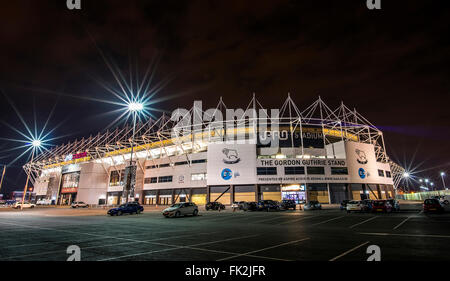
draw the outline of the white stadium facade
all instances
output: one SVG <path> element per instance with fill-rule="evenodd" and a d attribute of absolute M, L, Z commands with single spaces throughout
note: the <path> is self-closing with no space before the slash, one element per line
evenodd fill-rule
<path fill-rule="evenodd" d="M 221 98 L 216 107 L 204 111 L 196 101 L 190 110 L 184 110 L 170 116 L 164 115 L 156 120 L 151 119 L 136 123 L 135 130 L 129 125 L 55 147 L 37 156 L 23 167 L 33 182 L 37 199 L 49 199 L 62 206 L 78 200 L 95 205 L 114 205 L 126 201 L 124 194 L 130 194 L 128 200 L 136 200 L 143 204 L 167 205 L 177 202 L 194 202 L 200 205 L 217 200 L 225 205 L 235 201 L 246 201 L 294 199 L 298 202 L 316 200 L 325 203 L 339 203 L 345 199 L 380 199 L 393 198 L 404 171 L 400 166 L 390 160 L 386 152 L 383 133 L 357 112 L 343 105 L 331 110 L 320 98 L 304 109 L 299 109 L 289 95 L 280 109 L 264 109 L 255 96 L 243 110 L 229 110 Z M 135 176 L 130 177 L 132 192 L 128 192 L 126 181 L 131 154 L 135 168 Z M 251 116 L 247 112 L 258 113 Z"/>

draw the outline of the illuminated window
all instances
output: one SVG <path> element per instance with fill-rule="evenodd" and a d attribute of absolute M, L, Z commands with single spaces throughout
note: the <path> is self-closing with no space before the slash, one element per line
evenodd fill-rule
<path fill-rule="evenodd" d="M 191 174 L 191 180 L 194 181 L 206 180 L 207 176 L 206 173 L 194 173 L 196 174 Z"/>

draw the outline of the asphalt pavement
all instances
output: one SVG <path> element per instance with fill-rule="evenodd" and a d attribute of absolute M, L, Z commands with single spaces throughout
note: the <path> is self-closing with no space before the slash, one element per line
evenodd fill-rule
<path fill-rule="evenodd" d="M 225 210 L 221 212 L 201 210 L 198 217 L 164 218 L 161 213 L 161 208 L 147 208 L 143 214 L 114 217 L 106 216 L 106 209 L 84 209 L 38 208 L 31 210 L 0 210 L 0 260 L 9 261 L 65 261 L 71 255 L 67 253 L 67 248 L 73 245 L 80 248 L 82 261 L 96 261 L 154 260 L 165 261 L 365 261 L 379 249 L 380 259 L 384 261 L 450 261 L 450 213 L 440 214 L 423 214 L 420 204 L 401 204 L 402 211 L 395 213 L 354 213 L 348 214 L 335 208 L 313 211 L 292 211 L 250 212 Z"/>

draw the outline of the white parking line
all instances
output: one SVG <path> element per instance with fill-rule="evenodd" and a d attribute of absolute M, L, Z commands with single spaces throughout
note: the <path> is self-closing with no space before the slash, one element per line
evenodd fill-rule
<path fill-rule="evenodd" d="M 26 244 L 14 245 L 3 247 L 0 248 L 0 249 L 4 249 L 15 248 L 33 246 L 44 245 L 62 243 L 68 242 L 75 243 L 82 243 L 99 241 L 100 240 L 104 238 L 95 238 L 97 239 L 87 240 L 74 240 L 66 241 L 68 240 L 60 241 L 44 242 L 40 243 Z M 124 238 L 128 236 L 139 236 L 144 235 L 159 234 L 177 232 L 186 232 L 183 230 L 173 230 L 171 231 L 150 232 L 146 233 L 136 233 L 122 234 L 118 234 L 121 236 L 115 236 L 118 238 Z M 52 237 L 52 239 L 58 237 Z"/>
<path fill-rule="evenodd" d="M 386 236 L 398 236 L 413 237 L 417 237 L 434 238 L 450 238 L 450 235 L 443 235 L 417 234 L 407 234 L 389 233 L 359 233 L 357 234 L 367 235 Z"/>
<path fill-rule="evenodd" d="M 330 219 L 320 222 L 313 224 L 309 225 L 311 226 L 314 226 L 326 223 L 332 221 L 343 218 L 344 217 L 346 216 L 339 216 L 341 217 L 337 217 Z"/>
<path fill-rule="evenodd" d="M 371 218 L 370 218 L 361 222 L 355 224 L 349 227 L 349 228 L 353 228 L 360 225 L 372 220 L 376 219 L 378 217 L 373 217 Z"/>
<path fill-rule="evenodd" d="M 398 228 L 411 218 L 413 216 L 410 216 L 408 217 L 401 222 L 392 229 L 395 230 Z"/>
<path fill-rule="evenodd" d="M 157 238 L 149 240 L 142 240 L 128 239 L 124 238 L 122 239 L 130 242 L 117 243 L 113 244 L 108 244 L 93 246 L 85 247 L 81 247 L 82 250 L 91 249 L 93 249 L 105 247 L 117 246 L 130 244 L 137 243 L 146 243 L 155 244 L 151 241 L 165 240 L 173 238 L 180 238 L 192 236 L 205 235 L 209 235 L 218 232 L 212 232 L 214 233 L 209 232 L 211 233 L 198 233 L 186 235 L 181 235 L 169 237 Z M 30 254 L 6 257 L 2 257 L 2 258 L 7 259 L 19 258 L 23 257 L 36 256 L 47 254 L 58 253 L 64 252 L 64 250 L 56 250 L 52 251 L 42 252 Z"/>
<path fill-rule="evenodd" d="M 343 253 L 329 260 L 330 261 L 334 261 L 352 252 L 369 243 L 369 241 L 367 241 L 363 243 Z"/>
<path fill-rule="evenodd" d="M 287 221 L 279 223 L 278 225 L 288 224 L 299 221 L 306 219 L 316 217 L 314 216 L 303 216 L 303 217 Z"/>
<path fill-rule="evenodd" d="M 186 248 L 186 246 L 175 245 L 162 243 L 150 243 L 153 244 L 167 246 L 173 247 L 174 248 L 160 250 L 150 251 L 132 254 L 115 257 L 103 259 L 99 260 L 102 261 L 106 261 L 125 258 L 129 257 L 133 257 L 141 255 L 151 254 L 152 253 L 164 251 L 173 250 L 181 248 Z M 191 245 L 189 246 L 192 247 L 211 244 L 240 239 L 248 238 L 258 236 L 260 235 L 247 235 L 249 236 L 244 236 L 225 239 L 217 240 L 213 241 Z"/>
<path fill-rule="evenodd" d="M 267 250 L 279 247 L 296 243 L 304 241 L 310 239 L 309 237 L 297 240 L 284 243 L 268 247 L 261 249 L 248 252 L 224 258 L 217 260 L 218 261 L 223 261 L 231 259 L 242 256 L 244 256 Z"/>

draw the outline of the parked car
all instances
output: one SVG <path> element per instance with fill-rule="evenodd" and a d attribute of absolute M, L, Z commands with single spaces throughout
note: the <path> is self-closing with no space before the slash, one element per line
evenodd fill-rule
<path fill-rule="evenodd" d="M 88 204 L 81 201 L 76 201 L 72 203 L 71 206 L 73 208 L 86 208 L 90 206 Z"/>
<path fill-rule="evenodd" d="M 362 200 L 362 201 L 365 206 L 365 211 L 369 211 L 368 212 L 372 211 L 373 207 L 373 200 L 369 199 L 366 199 Z"/>
<path fill-rule="evenodd" d="M 271 200 L 261 200 L 257 202 L 257 207 L 259 211 L 280 210 L 280 206 L 278 203 L 278 202 Z"/>
<path fill-rule="evenodd" d="M 372 212 L 383 212 L 388 213 L 392 212 L 392 207 L 390 203 L 386 200 L 374 200 L 372 204 L 373 205 Z"/>
<path fill-rule="evenodd" d="M 239 203 L 238 202 L 234 202 L 231 204 L 231 208 L 234 210 L 232 211 L 237 210 L 239 209 Z"/>
<path fill-rule="evenodd" d="M 295 200 L 291 199 L 285 199 L 281 201 L 281 208 L 286 210 L 291 209 L 296 210 L 296 204 Z"/>
<path fill-rule="evenodd" d="M 115 208 L 108 210 L 107 214 L 111 216 L 121 216 L 121 215 L 126 213 L 131 214 L 139 214 L 143 212 L 144 211 L 144 207 L 142 206 L 137 202 L 130 202 L 121 205 Z"/>
<path fill-rule="evenodd" d="M 387 200 L 392 207 L 392 211 L 396 211 L 396 212 L 400 211 L 400 205 L 398 200 L 392 199 L 387 199 Z"/>
<path fill-rule="evenodd" d="M 443 206 L 441 204 L 438 199 L 425 199 L 423 205 L 423 211 L 426 212 L 443 212 L 445 211 Z"/>
<path fill-rule="evenodd" d="M 243 210 L 246 211 L 257 211 L 258 209 L 258 207 L 257 202 L 246 202 L 245 206 Z"/>
<path fill-rule="evenodd" d="M 174 204 L 168 208 L 164 209 L 162 213 L 166 218 L 169 217 L 177 217 L 189 215 L 197 216 L 198 214 L 198 208 L 196 204 L 194 203 L 184 202 L 186 203 L 178 203 Z"/>
<path fill-rule="evenodd" d="M 245 210 L 247 208 L 248 202 L 244 201 L 239 201 L 238 204 L 240 210 Z"/>
<path fill-rule="evenodd" d="M 346 207 L 348 202 L 350 202 L 350 200 L 343 200 L 340 204 L 340 210 L 347 210 L 347 209 Z"/>
<path fill-rule="evenodd" d="M 47 199 L 39 199 L 41 200 L 37 200 L 36 205 L 51 205 L 52 201 L 53 200 Z"/>
<path fill-rule="evenodd" d="M 442 205 L 449 205 L 450 201 L 450 196 L 448 195 L 442 195 L 440 196 L 435 196 L 432 198 L 439 200 L 439 201 L 441 204 Z"/>
<path fill-rule="evenodd" d="M 13 208 L 18 209 L 22 207 L 23 208 L 34 208 L 36 205 L 32 203 L 28 202 L 23 203 L 21 202 L 15 202 L 15 205 L 14 203 Z"/>
<path fill-rule="evenodd" d="M 360 200 L 361 201 L 355 200 L 354 200 L 347 202 L 346 207 L 346 209 L 347 213 L 354 212 L 362 212 L 367 211 L 367 206 L 364 202 Z"/>
<path fill-rule="evenodd" d="M 321 204 L 317 201 L 311 201 L 307 202 L 304 206 L 304 210 L 321 210 L 322 208 Z"/>
<path fill-rule="evenodd" d="M 223 203 L 217 202 L 208 202 L 205 206 L 206 211 L 211 210 L 223 210 L 225 209 L 225 205 L 221 204 Z"/>

